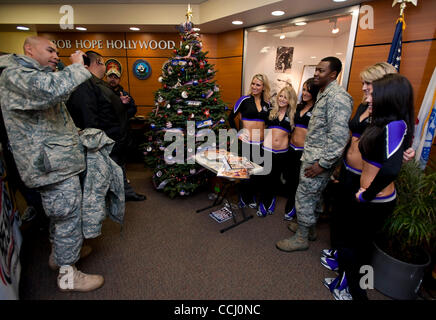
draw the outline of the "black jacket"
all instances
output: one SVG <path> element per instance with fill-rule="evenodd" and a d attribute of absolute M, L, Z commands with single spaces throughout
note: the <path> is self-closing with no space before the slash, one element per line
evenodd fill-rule
<path fill-rule="evenodd" d="M 128 121 L 127 110 L 122 104 L 121 100 L 103 80 L 99 79 L 93 75 L 91 79 L 81 84 L 71 95 L 67 103 L 67 107 L 77 127 L 81 129 L 90 128 L 95 128 L 103 130 L 115 143 L 112 153 L 123 152 L 128 142 L 128 135 L 127 131 Z"/>

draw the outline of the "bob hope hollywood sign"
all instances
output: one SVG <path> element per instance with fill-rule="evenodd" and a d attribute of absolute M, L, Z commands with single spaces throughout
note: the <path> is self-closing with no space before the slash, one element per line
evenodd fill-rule
<path fill-rule="evenodd" d="M 95 49 L 149 49 L 154 50 L 158 49 L 163 50 L 170 50 L 174 49 L 176 45 L 175 41 L 171 40 L 114 40 L 110 39 L 104 40 L 89 40 L 85 39 L 67 40 L 61 40 L 52 40 L 56 45 L 58 49 L 88 49 L 86 50 Z"/>

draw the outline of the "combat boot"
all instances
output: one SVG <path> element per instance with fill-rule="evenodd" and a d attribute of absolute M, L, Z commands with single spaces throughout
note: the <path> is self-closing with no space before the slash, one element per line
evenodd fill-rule
<path fill-rule="evenodd" d="M 52 249 L 49 257 L 48 264 L 50 268 L 50 269 L 54 271 L 58 269 L 59 267 L 56 263 L 54 257 L 54 249 L 52 245 Z M 85 245 L 83 246 L 82 247 L 80 253 L 80 259 L 82 259 L 86 257 L 92 252 L 92 248 L 89 246 Z"/>
<path fill-rule="evenodd" d="M 66 292 L 73 291 L 84 292 L 88 292 L 100 288 L 104 283 L 104 278 L 100 275 L 94 275 L 86 274 L 81 272 L 73 265 L 65 265 L 60 267 L 58 276 L 57 280 L 57 284 L 60 290 Z"/>
<path fill-rule="evenodd" d="M 308 237 L 309 241 L 314 241 L 318 238 L 317 237 L 316 225 L 311 225 L 313 226 L 309 227 L 309 232 Z M 288 225 L 288 229 L 291 231 L 295 233 L 298 227 L 298 223 L 295 221 L 291 221 Z"/>
<path fill-rule="evenodd" d="M 294 236 L 290 238 L 281 240 L 276 243 L 276 247 L 280 250 L 288 252 L 297 251 L 303 251 L 308 249 L 309 248 L 308 237 L 309 229 L 310 228 L 299 225 Z"/>

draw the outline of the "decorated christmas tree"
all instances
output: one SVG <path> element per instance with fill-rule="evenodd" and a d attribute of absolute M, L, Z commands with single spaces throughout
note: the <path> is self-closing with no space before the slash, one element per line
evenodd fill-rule
<path fill-rule="evenodd" d="M 220 97 L 219 88 L 213 79 L 216 72 L 213 65 L 207 61 L 207 52 L 202 52 L 202 42 L 191 21 L 192 13 L 188 8 L 187 21 L 178 27 L 181 39 L 180 49 L 175 49 L 172 57 L 162 65 L 162 74 L 158 79 L 162 84 L 161 88 L 155 92 L 155 107 L 149 115 L 150 131 L 146 133 L 145 142 L 142 146 L 146 165 L 153 170 L 152 180 L 155 187 L 167 194 L 172 198 L 176 196 L 187 196 L 206 183 L 211 173 L 195 163 L 194 155 L 204 143 L 198 135 L 205 135 L 205 130 L 213 131 L 218 138 L 218 129 L 226 128 L 227 112 L 227 107 Z M 168 151 L 175 143 L 174 139 L 167 141 L 169 136 L 178 137 L 179 141 L 177 152 L 173 153 Z"/>

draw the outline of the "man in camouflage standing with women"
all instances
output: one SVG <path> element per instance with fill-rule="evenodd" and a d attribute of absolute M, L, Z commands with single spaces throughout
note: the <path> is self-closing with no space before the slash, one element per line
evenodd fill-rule
<path fill-rule="evenodd" d="M 316 207 L 321 198 L 322 193 L 342 155 L 349 138 L 349 129 L 348 124 L 353 108 L 353 101 L 351 96 L 338 84 L 336 80 L 342 68 L 342 63 L 335 57 L 326 57 L 317 65 L 314 76 L 314 83 L 320 88 L 309 124 L 304 146 L 304 151 L 301 159 L 302 163 L 301 167 L 299 185 L 296 192 L 296 211 L 298 224 L 294 224 L 290 229 L 296 232 L 293 237 L 276 242 L 276 247 L 280 250 L 289 252 L 309 249 L 309 238 L 314 238 L 315 226 L 318 218 L 315 213 Z"/>
<path fill-rule="evenodd" d="M 73 265 L 79 260 L 83 241 L 81 215 L 82 191 L 78 174 L 86 169 L 84 153 L 79 140 L 78 130 L 74 124 L 65 106 L 64 102 L 76 87 L 91 77 L 91 73 L 83 66 L 83 52 L 77 51 L 70 56 L 72 64 L 60 71 L 54 72 L 59 61 L 56 46 L 50 41 L 41 37 L 33 36 L 26 39 L 24 45 L 24 55 L 11 54 L 0 57 L 0 103 L 11 150 L 20 176 L 26 186 L 30 188 L 35 188 L 40 192 L 45 213 L 50 219 L 50 228 L 54 251 L 54 264 L 60 267 L 57 282 L 59 288 L 64 291 L 90 291 L 101 287 L 104 282 L 103 276 L 83 274 Z"/>

